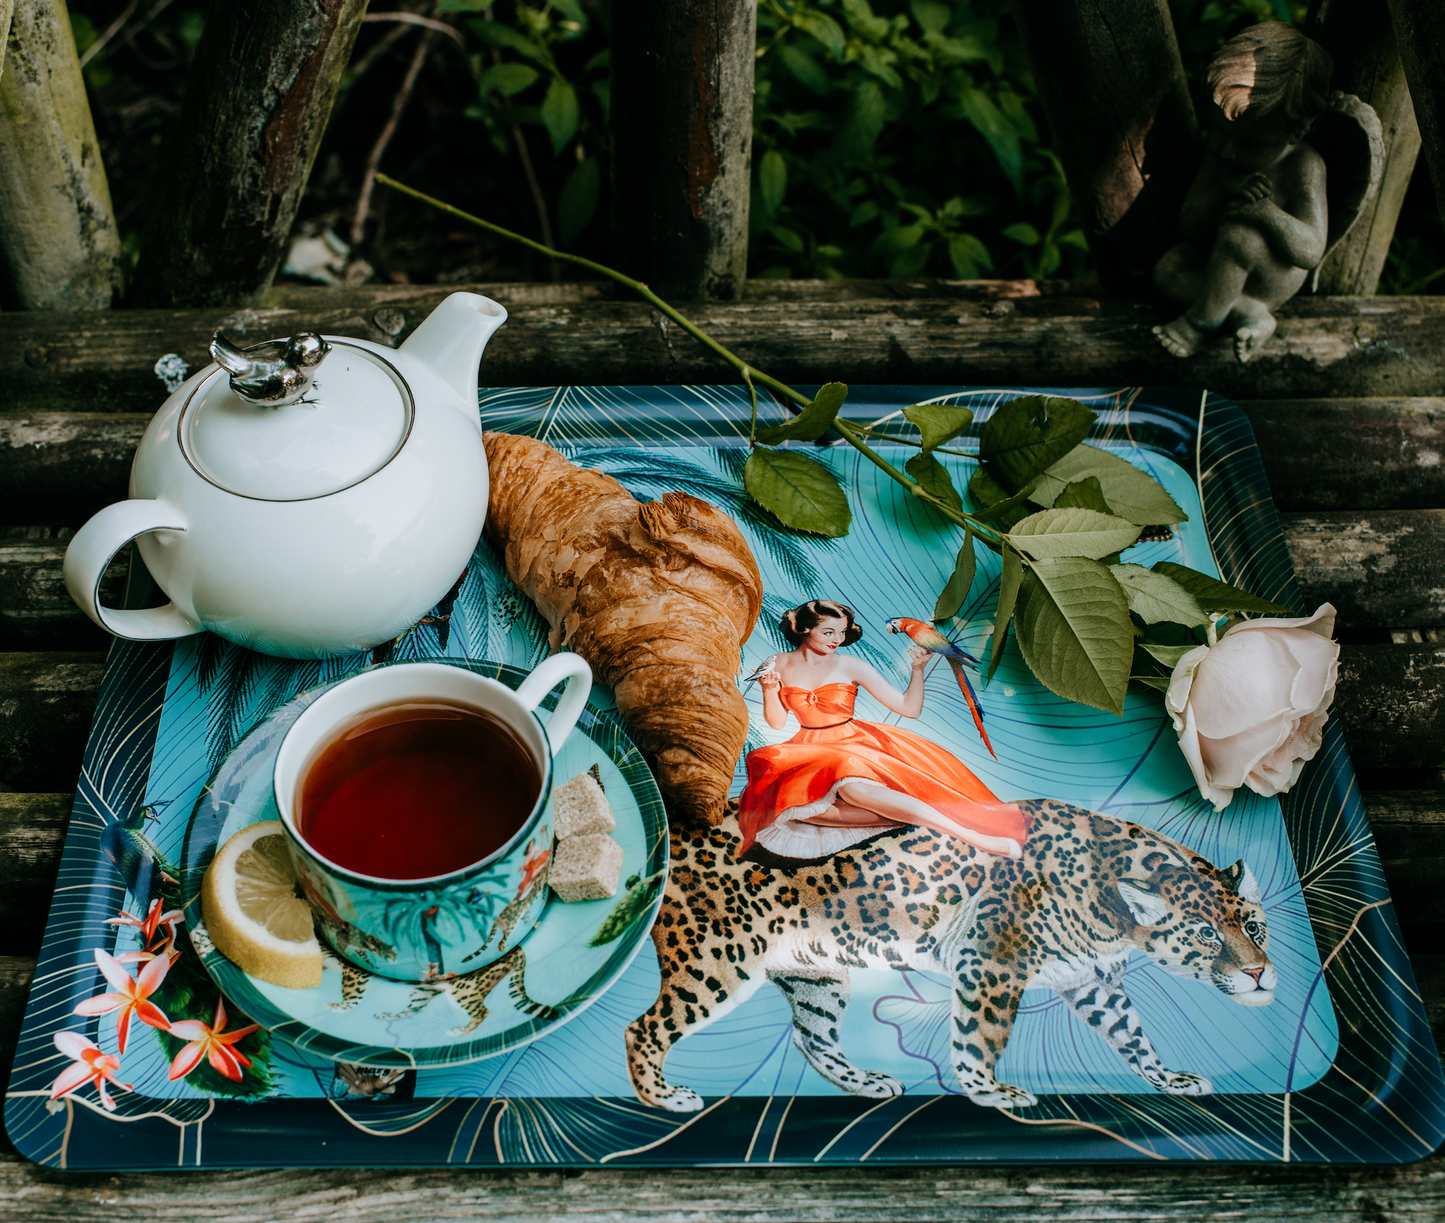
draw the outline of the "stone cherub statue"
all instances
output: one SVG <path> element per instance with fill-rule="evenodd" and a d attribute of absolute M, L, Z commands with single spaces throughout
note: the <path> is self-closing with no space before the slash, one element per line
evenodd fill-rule
<path fill-rule="evenodd" d="M 1319 45 L 1281 21 L 1257 24 L 1226 43 L 1209 64 L 1207 78 L 1212 94 L 1207 152 L 1180 212 L 1184 240 L 1163 255 L 1154 269 L 1155 287 L 1186 310 L 1178 319 L 1153 329 L 1161 344 L 1175 356 L 1189 357 L 1226 326 L 1233 332 L 1236 359 L 1247 362 L 1269 339 L 1276 327 L 1273 311 L 1299 291 L 1350 227 L 1378 186 L 1383 164 L 1382 129 L 1373 109 L 1352 95 L 1328 91 L 1333 62 Z"/>

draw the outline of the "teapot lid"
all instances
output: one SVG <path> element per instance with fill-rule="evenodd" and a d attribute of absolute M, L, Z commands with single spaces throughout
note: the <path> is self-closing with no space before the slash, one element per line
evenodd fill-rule
<path fill-rule="evenodd" d="M 217 332 L 210 349 L 221 367 L 200 383 L 183 409 L 179 427 L 179 442 L 189 464 L 207 481 L 240 496 L 269 501 L 305 500 L 335 493 L 363 481 L 386 465 L 403 446 L 411 427 L 415 403 L 406 381 L 390 362 L 358 345 L 303 332 L 287 341 L 271 341 L 240 350 Z"/>

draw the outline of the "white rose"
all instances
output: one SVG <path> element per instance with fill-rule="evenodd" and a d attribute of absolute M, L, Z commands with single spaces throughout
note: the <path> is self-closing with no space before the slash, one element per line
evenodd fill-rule
<path fill-rule="evenodd" d="M 1180 744 L 1202 794 L 1218 811 L 1226 807 L 1241 784 L 1266 797 L 1285 792 L 1297 781 L 1305 763 L 1317 753 L 1337 682 L 1339 646 L 1332 639 L 1336 610 L 1328 602 L 1306 619 L 1263 618 L 1245 621 L 1230 628 L 1213 646 L 1200 646 L 1181 657 L 1173 672 L 1165 698 Z"/>

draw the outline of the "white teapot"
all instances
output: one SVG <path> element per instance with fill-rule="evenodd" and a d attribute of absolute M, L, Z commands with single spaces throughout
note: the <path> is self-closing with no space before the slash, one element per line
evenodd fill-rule
<path fill-rule="evenodd" d="M 477 409 L 478 364 L 487 341 L 508 316 L 501 305 L 477 294 L 453 293 L 395 350 L 358 339 L 310 335 L 235 350 L 218 332 L 210 351 L 219 360 L 186 380 L 156 413 L 138 447 L 130 475 L 130 499 L 109 506 L 90 519 L 70 542 L 63 568 L 73 599 L 97 624 L 120 638 L 143 641 L 179 638 L 208 629 L 243 646 L 282 657 L 315 657 L 367 650 L 399 634 L 439 602 L 463 572 L 477 543 L 488 503 L 488 469 Z M 100 606 L 97 587 L 109 561 L 131 539 L 170 603 L 156 609 L 124 610 Z"/>

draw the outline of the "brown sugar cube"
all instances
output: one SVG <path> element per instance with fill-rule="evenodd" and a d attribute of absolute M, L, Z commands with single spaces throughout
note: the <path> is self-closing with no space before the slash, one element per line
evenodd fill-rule
<path fill-rule="evenodd" d="M 623 850 L 615 841 L 603 834 L 575 835 L 557 843 L 548 881 L 559 899 L 568 903 L 612 897 L 616 892 L 623 861 Z"/>
<path fill-rule="evenodd" d="M 553 806 L 556 836 L 563 840 L 571 837 L 590 834 L 607 834 L 615 831 L 616 822 L 602 788 L 592 773 L 581 773 L 554 791 Z"/>

